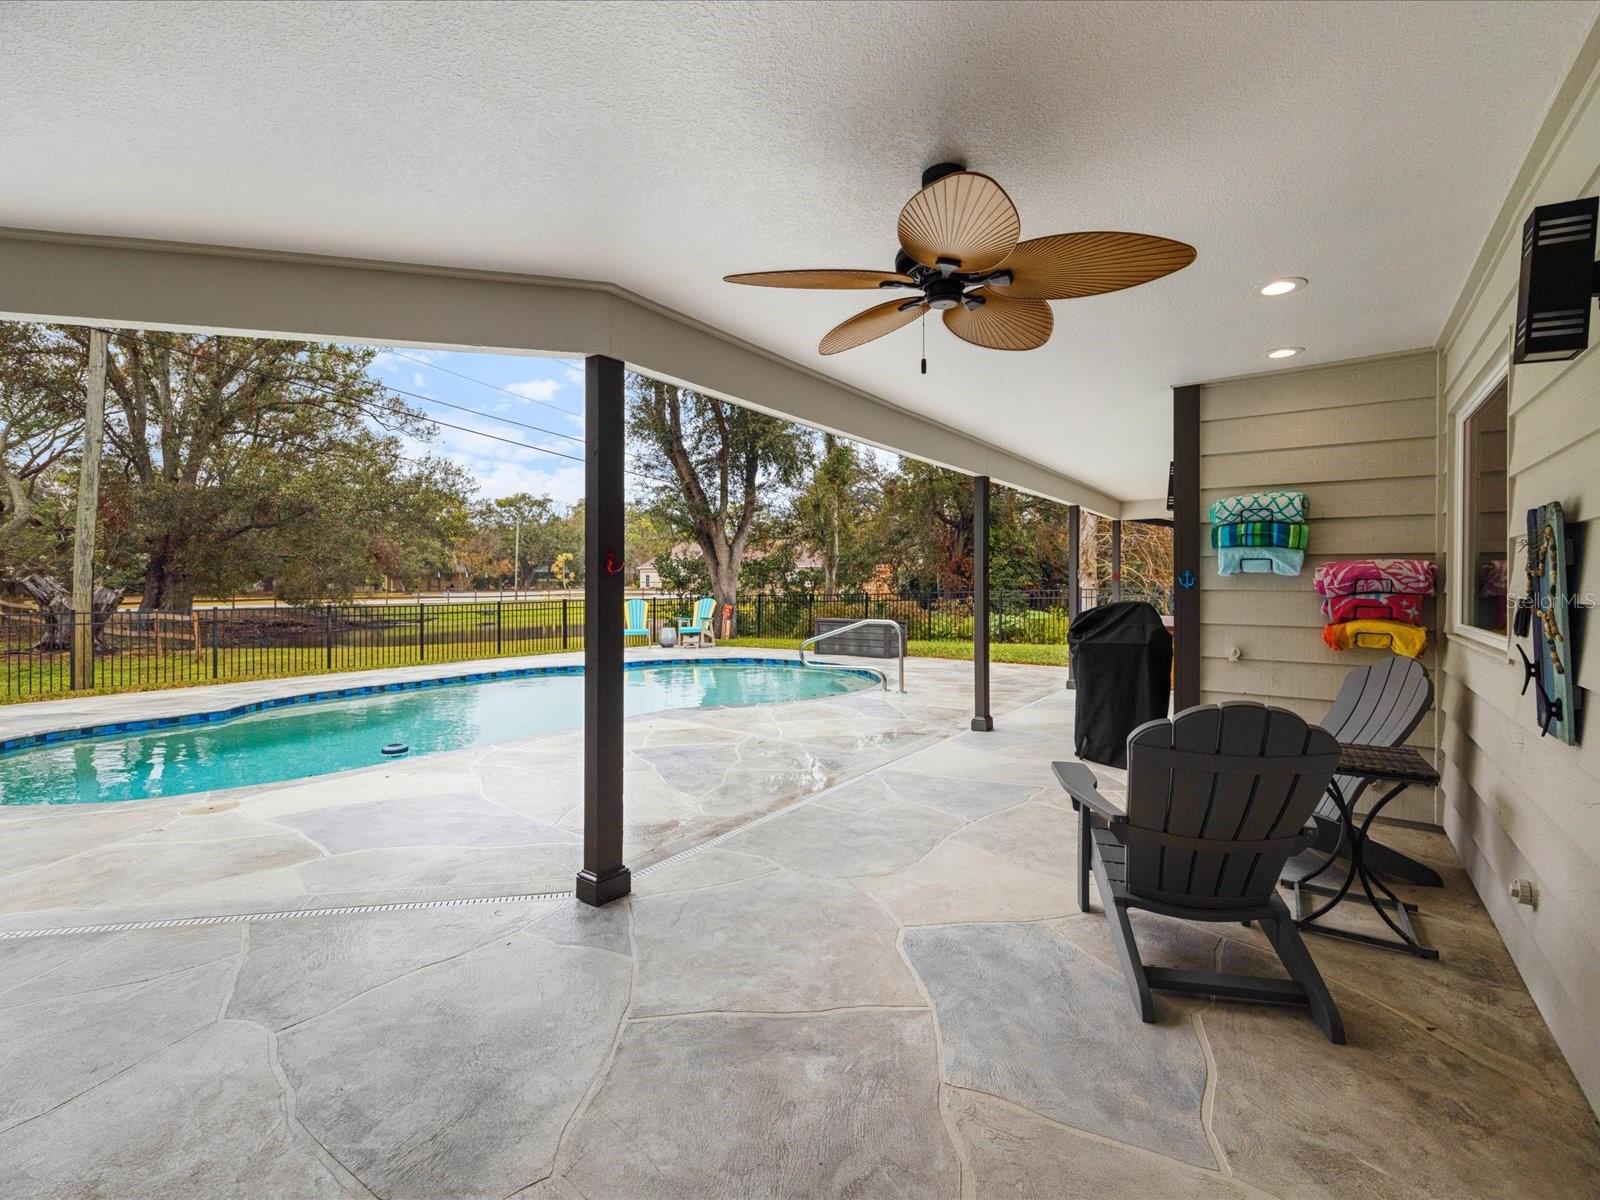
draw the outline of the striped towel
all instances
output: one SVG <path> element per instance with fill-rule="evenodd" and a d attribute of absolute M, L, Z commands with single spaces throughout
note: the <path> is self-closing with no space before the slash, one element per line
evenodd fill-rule
<path fill-rule="evenodd" d="M 1322 614 L 1327 621 L 1335 623 L 1362 619 L 1395 621 L 1415 625 L 1422 625 L 1422 596 L 1408 593 L 1390 593 L 1386 594 L 1359 594 L 1325 598 L 1322 603 Z"/>
<path fill-rule="evenodd" d="M 1221 547 L 1217 549 L 1219 575 L 1226 576 L 1238 574 L 1271 574 L 1283 576 L 1298 576 L 1303 568 L 1304 550 L 1270 546 L 1256 547 Z"/>
<path fill-rule="evenodd" d="M 1318 595 L 1325 598 L 1361 594 L 1405 593 L 1424 596 L 1434 594 L 1437 567 L 1426 559 L 1356 559 L 1332 562 L 1317 567 L 1314 574 L 1314 586 Z"/>
<path fill-rule="evenodd" d="M 1301 523 L 1306 521 L 1309 508 L 1308 496 L 1303 491 L 1271 490 L 1219 499 L 1212 503 L 1209 510 L 1209 520 L 1212 525 L 1259 521 Z"/>
<path fill-rule="evenodd" d="M 1273 546 L 1304 550 L 1309 546 L 1309 528 L 1305 524 L 1274 521 L 1250 521 L 1211 526 L 1212 545 L 1217 548 L 1236 547 Z"/>

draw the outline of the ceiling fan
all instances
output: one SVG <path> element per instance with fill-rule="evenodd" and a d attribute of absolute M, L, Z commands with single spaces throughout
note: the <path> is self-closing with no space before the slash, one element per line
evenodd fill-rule
<path fill-rule="evenodd" d="M 826 356 L 857 347 L 916 321 L 930 310 L 942 312 L 945 325 L 953 335 L 975 345 L 998 350 L 1032 350 L 1045 344 L 1053 329 L 1053 313 L 1046 300 L 1087 297 L 1139 285 L 1184 268 L 1196 258 L 1196 249 L 1182 242 L 1146 234 L 1106 231 L 1067 233 L 1021 241 L 1017 208 L 995 180 L 954 163 L 941 163 L 923 172 L 923 188 L 902 208 L 896 229 L 901 247 L 892 272 L 863 269 L 813 269 L 726 275 L 726 282 L 759 286 L 816 289 L 912 289 L 920 295 L 879 304 L 844 321 L 822 337 L 818 350 Z"/>

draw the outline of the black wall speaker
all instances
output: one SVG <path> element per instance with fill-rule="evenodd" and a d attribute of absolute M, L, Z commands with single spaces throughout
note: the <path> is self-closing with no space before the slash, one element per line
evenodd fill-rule
<path fill-rule="evenodd" d="M 1574 358 L 1588 347 L 1592 298 L 1599 293 L 1600 273 L 1596 263 L 1596 232 L 1600 198 L 1593 197 L 1536 207 L 1524 225 L 1514 350 L 1515 363 L 1558 361 Z"/>

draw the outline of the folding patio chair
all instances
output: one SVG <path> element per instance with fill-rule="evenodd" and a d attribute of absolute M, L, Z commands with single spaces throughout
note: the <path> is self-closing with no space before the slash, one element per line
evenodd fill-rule
<path fill-rule="evenodd" d="M 625 640 L 632 637 L 645 637 L 647 646 L 653 636 L 647 622 L 647 600 L 640 598 L 625 600 L 625 626 L 623 634 Z"/>
<path fill-rule="evenodd" d="M 1311 843 L 1307 824 L 1337 765 L 1340 748 L 1332 735 L 1286 710 L 1238 702 L 1186 709 L 1174 719 L 1147 722 L 1128 738 L 1128 805 L 1125 813 L 1099 794 L 1094 774 L 1082 763 L 1055 762 L 1054 770 L 1079 815 L 1080 853 L 1079 907 L 1090 912 L 1089 874 L 1096 878 L 1117 955 L 1143 1022 L 1155 1020 L 1151 988 L 1226 998 L 1306 1006 L 1317 1027 L 1336 1045 L 1345 1041 L 1341 1017 L 1276 888 L 1285 860 Z M 1190 921 L 1258 923 L 1290 975 L 1290 980 L 1144 966 L 1127 913 L 1133 907 Z"/>
<path fill-rule="evenodd" d="M 677 631 L 680 645 L 688 646 L 691 638 L 696 646 L 715 645 L 713 618 L 715 610 L 715 599 L 708 597 L 698 599 L 695 605 L 693 616 L 689 618 L 679 617 L 677 623 Z"/>
<path fill-rule="evenodd" d="M 1415 659 L 1395 656 L 1349 672 L 1331 708 L 1319 723 L 1340 742 L 1386 747 L 1403 745 L 1432 707 L 1433 687 L 1426 668 Z M 1368 837 L 1363 852 L 1366 865 L 1377 872 L 1424 886 L 1442 886 L 1442 879 L 1432 868 Z M 1316 838 L 1312 848 L 1325 855 L 1335 853 L 1348 858 L 1342 821 L 1335 801 L 1325 795 L 1315 812 Z M 1339 775 L 1334 781 L 1353 813 L 1357 800 L 1370 784 L 1368 780 Z"/>

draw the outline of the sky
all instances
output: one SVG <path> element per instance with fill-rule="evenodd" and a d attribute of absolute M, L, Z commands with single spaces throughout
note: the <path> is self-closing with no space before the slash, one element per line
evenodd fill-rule
<path fill-rule="evenodd" d="M 430 453 L 458 462 L 477 482 L 481 499 L 498 499 L 521 492 L 550 496 L 565 506 L 581 498 L 584 490 L 583 439 L 584 380 L 582 363 L 558 359 L 405 348 L 381 349 L 368 369 L 371 375 L 427 415 L 441 422 L 431 443 L 408 442 L 408 454 Z"/>
<path fill-rule="evenodd" d="M 401 347 L 379 350 L 368 370 L 373 377 L 440 424 L 431 443 L 405 439 L 409 456 L 429 453 L 455 461 L 478 483 L 478 499 L 495 500 L 522 492 L 549 496 L 565 507 L 582 498 L 584 490 L 584 374 L 582 361 Z M 884 468 L 893 469 L 899 458 L 885 450 L 868 450 Z M 630 473 L 628 495 L 637 495 L 640 482 Z"/>

